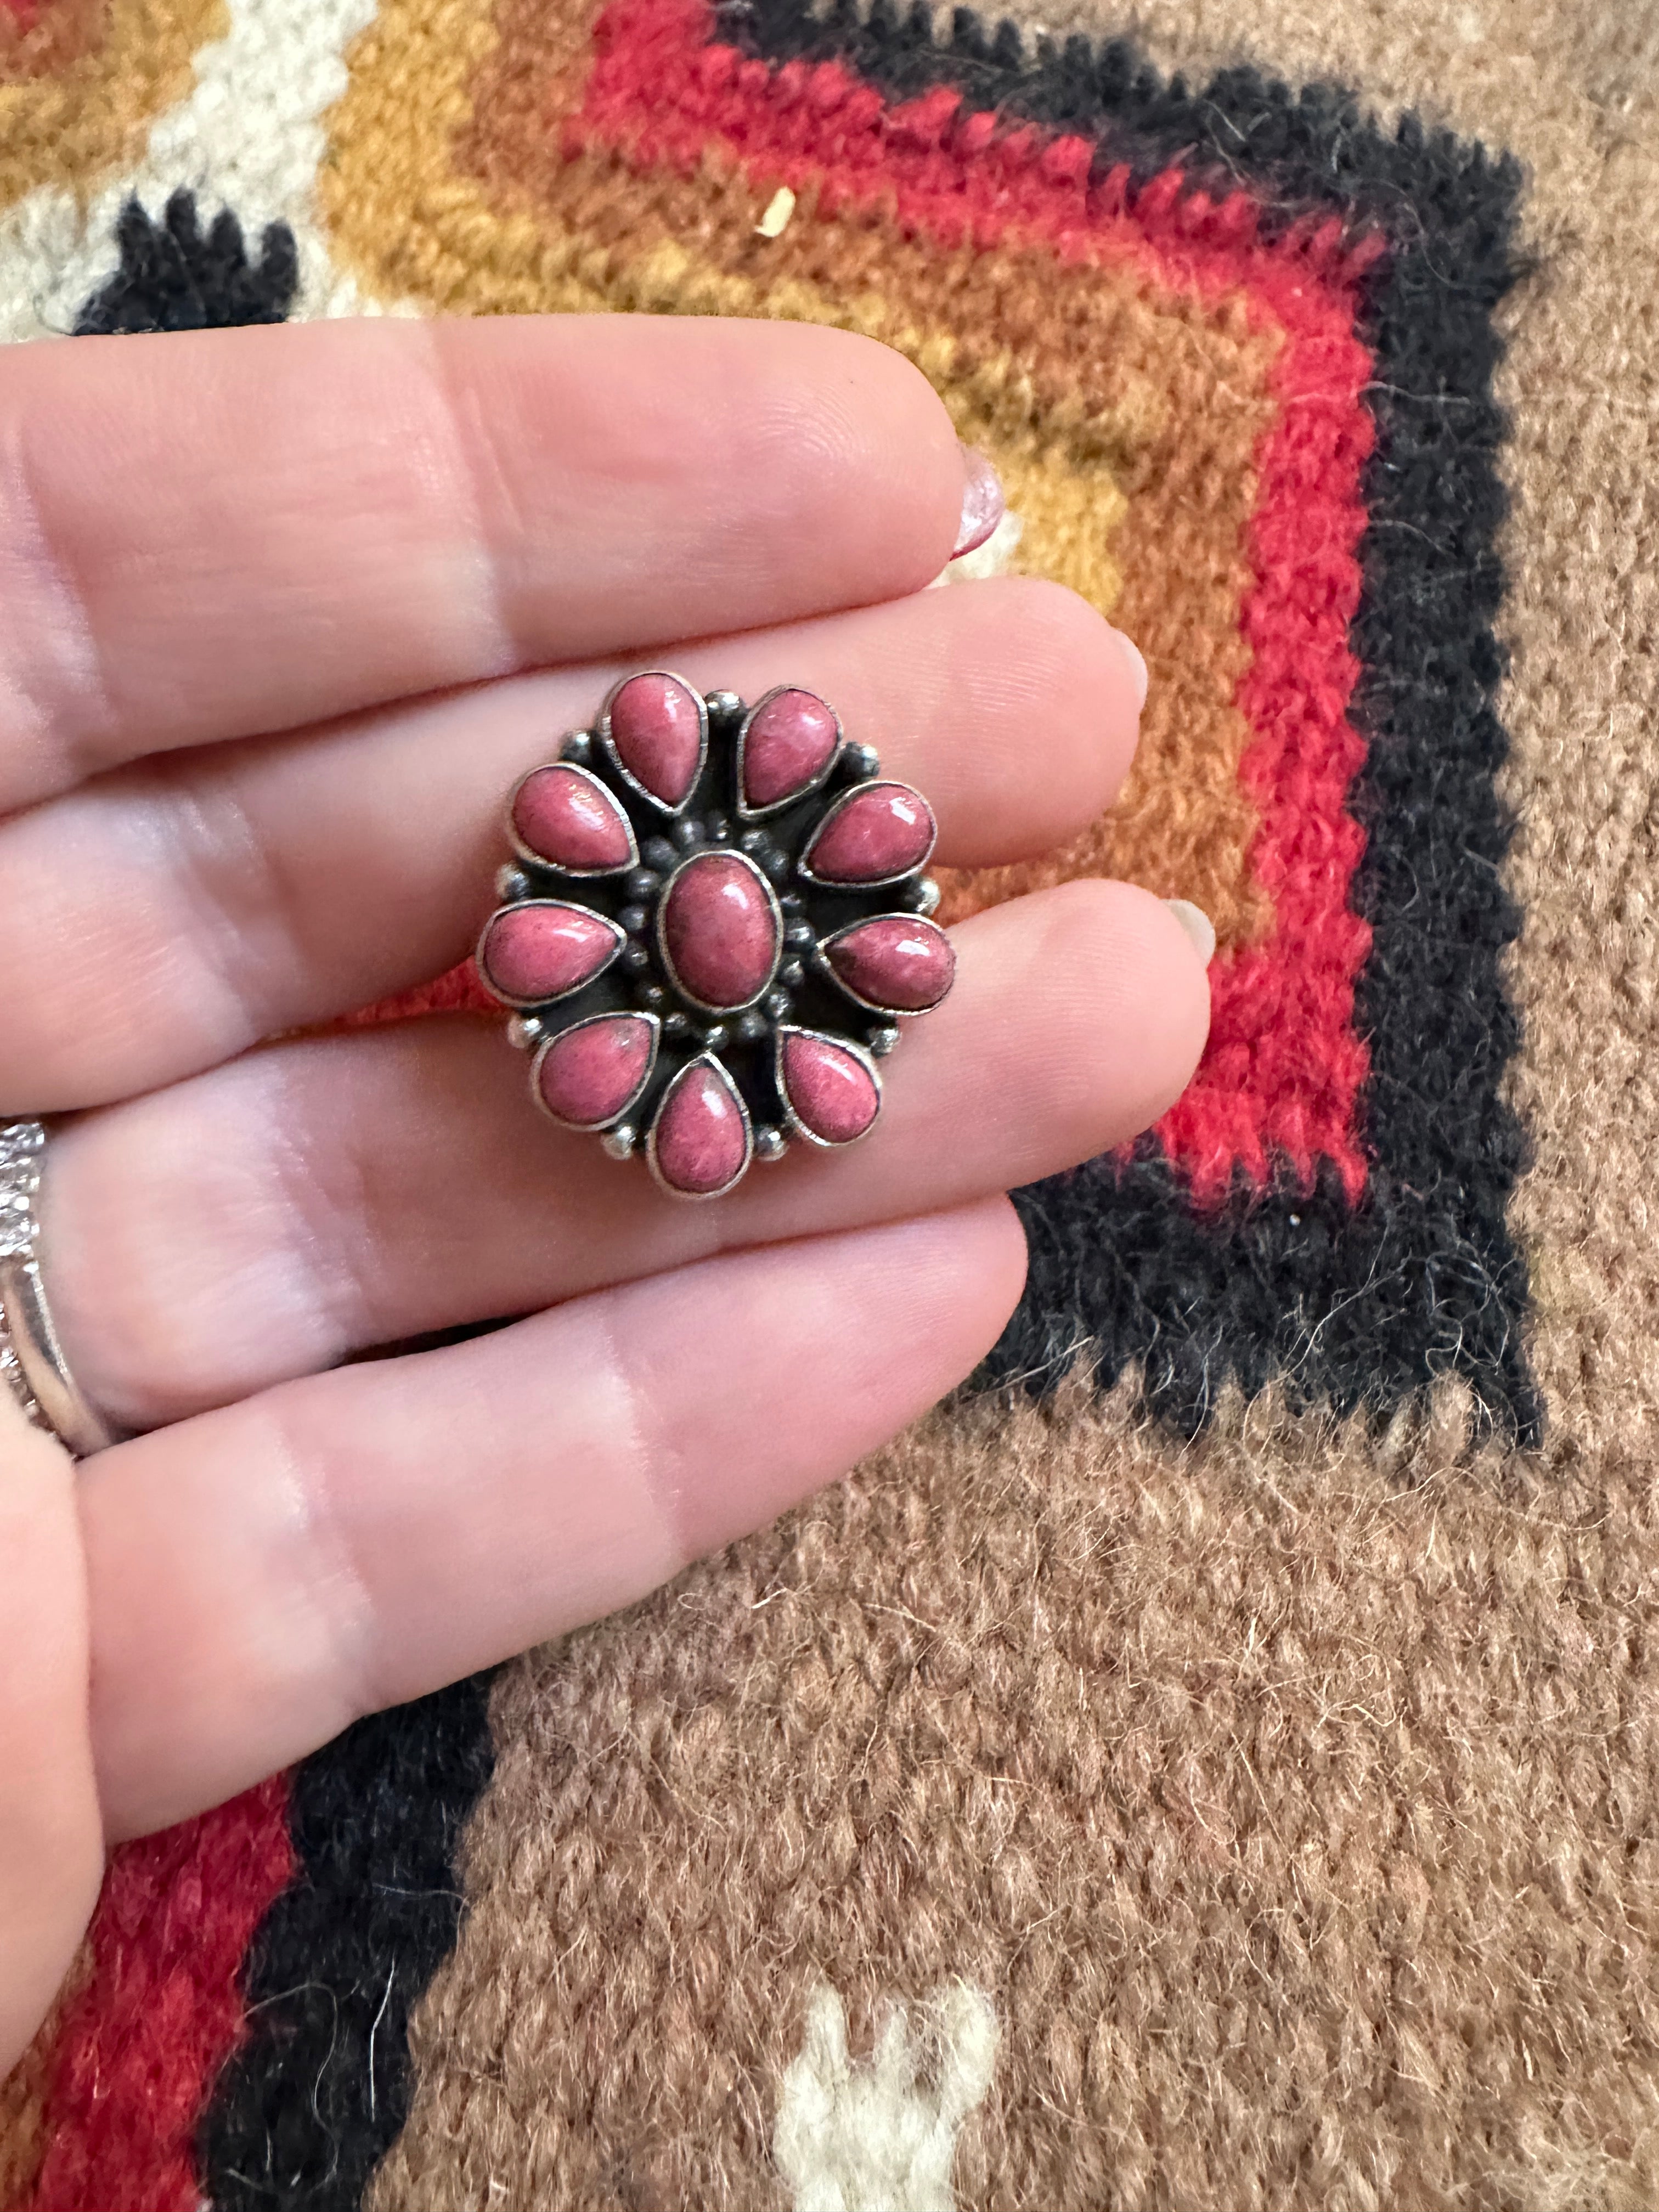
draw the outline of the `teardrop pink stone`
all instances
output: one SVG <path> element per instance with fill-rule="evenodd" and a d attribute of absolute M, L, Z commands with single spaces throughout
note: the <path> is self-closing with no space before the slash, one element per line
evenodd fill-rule
<path fill-rule="evenodd" d="M 652 1147 L 659 1176 L 672 1188 L 691 1195 L 708 1196 L 726 1189 L 743 1174 L 749 1160 L 750 1141 L 737 1091 L 717 1062 L 696 1060 L 672 1083 L 652 1129 Z"/>
<path fill-rule="evenodd" d="M 578 1024 L 553 1040 L 541 1057 L 538 1077 L 543 1102 L 556 1118 L 577 1127 L 599 1127 L 617 1117 L 634 1097 L 649 1071 L 654 1046 L 653 1024 L 640 1014 L 623 1012 Z"/>
<path fill-rule="evenodd" d="M 749 861 L 730 852 L 711 851 L 689 860 L 675 875 L 664 905 L 661 925 L 663 950 L 673 978 L 690 997 L 706 1006 L 728 1011 L 749 1005 L 765 990 L 775 967 L 781 944 L 778 915 L 763 876 Z"/>
<path fill-rule="evenodd" d="M 619 761 L 644 790 L 671 809 L 681 805 L 690 793 L 701 768 L 702 741 L 698 702 L 687 685 L 671 676 L 647 672 L 627 680 L 611 701 L 609 711 L 610 735 Z"/>
<path fill-rule="evenodd" d="M 790 690 L 763 703 L 749 722 L 743 738 L 743 794 L 744 804 L 752 810 L 765 809 L 811 786 L 827 767 L 839 747 L 840 735 L 833 712 L 821 699 L 805 690 Z"/>
<path fill-rule="evenodd" d="M 483 981 L 498 995 L 512 1002 L 535 1004 L 568 995 L 597 976 L 611 963 L 624 942 L 623 933 L 611 921 L 584 908 L 554 902 L 528 903 L 501 910 L 488 925 L 480 951 L 479 965 Z"/>
<path fill-rule="evenodd" d="M 613 796 L 595 780 L 567 764 L 556 764 L 535 771 L 520 785 L 514 805 L 514 828 L 520 842 L 532 852 L 556 866 L 578 872 L 594 873 L 620 870 L 634 864 L 635 847 L 629 824 Z"/>
<path fill-rule="evenodd" d="M 936 838 L 936 823 L 930 806 L 919 793 L 899 782 L 876 782 L 856 790 L 828 815 L 803 855 L 804 864 L 820 881 L 853 884 L 885 881 L 918 869 L 928 858 Z"/>
<path fill-rule="evenodd" d="M 785 1037 L 781 1057 L 783 1087 L 791 1109 L 807 1130 L 830 1145 L 848 1144 L 865 1133 L 878 1117 L 880 1100 L 877 1085 L 867 1066 L 855 1054 L 820 1035 L 798 1031 Z"/>
<path fill-rule="evenodd" d="M 878 916 L 848 929 L 823 948 L 832 971 L 860 1000 L 884 1011 L 921 1013 L 939 1005 L 948 993 L 954 979 L 955 957 L 949 939 L 937 926 L 919 916 Z"/>

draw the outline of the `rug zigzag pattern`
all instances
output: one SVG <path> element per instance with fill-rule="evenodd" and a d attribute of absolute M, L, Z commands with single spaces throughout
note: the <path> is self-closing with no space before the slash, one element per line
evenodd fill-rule
<path fill-rule="evenodd" d="M 1507 746 L 1494 703 L 1503 662 L 1492 629 L 1504 588 L 1496 539 L 1504 517 L 1494 315 L 1516 276 L 1516 165 L 1407 119 L 1391 137 L 1368 124 L 1350 96 L 1321 87 L 1295 94 L 1248 69 L 1223 72 L 1197 94 L 1147 68 L 1127 42 L 1039 44 L 1034 67 L 1013 25 L 992 33 L 966 9 L 937 43 L 926 11 L 841 6 L 821 20 L 787 0 L 749 0 L 728 19 L 769 62 L 844 60 L 897 102 L 947 87 L 969 112 L 996 111 L 1095 137 L 1097 175 L 1123 164 L 1141 187 L 1178 164 L 1188 195 L 1251 190 L 1269 235 L 1326 216 L 1384 234 L 1390 248 L 1366 281 L 1361 328 L 1376 351 L 1377 447 L 1366 475 L 1365 592 L 1352 635 L 1362 672 L 1352 711 L 1368 742 L 1350 804 L 1368 834 L 1352 896 L 1373 939 L 1357 988 L 1356 1024 L 1371 1048 L 1364 1127 L 1376 1164 L 1358 1211 L 1330 1167 L 1263 1194 L 1242 1175 L 1226 1206 L 1195 1215 L 1155 1141 L 1123 1170 L 1106 1162 L 1018 1194 L 1034 1255 L 1029 1292 L 989 1370 L 1049 1386 L 1091 1342 L 1107 1383 L 1139 1362 L 1153 1402 L 1188 1431 L 1205 1419 L 1230 1376 L 1251 1394 L 1282 1374 L 1297 1401 L 1389 1409 L 1438 1374 L 1462 1376 L 1486 1419 L 1534 1443 L 1541 1421 L 1522 1347 L 1527 1270 L 1505 1221 L 1524 1146 L 1501 1087 L 1519 1035 L 1500 970 L 1519 922 L 1500 872 L 1510 832 L 1495 788 Z"/>

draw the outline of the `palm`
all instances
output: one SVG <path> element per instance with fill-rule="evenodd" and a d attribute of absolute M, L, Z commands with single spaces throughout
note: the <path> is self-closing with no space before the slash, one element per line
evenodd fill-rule
<path fill-rule="evenodd" d="M 756 696 L 780 680 L 808 684 L 936 803 L 945 862 L 983 865 L 1045 850 L 1099 811 L 1127 767 L 1137 709 L 1128 660 L 1097 617 L 1052 587 L 1013 581 L 922 594 L 956 532 L 963 465 L 943 410 L 897 357 L 857 340 L 790 326 L 576 320 L 438 327 L 369 324 L 20 351 L 0 374 L 0 902 L 11 952 L 0 987 L 0 1114 L 76 1115 L 54 1134 L 40 1205 L 50 1297 L 76 1379 L 132 1438 L 78 1468 L 0 1407 L 0 2069 L 28 2037 L 79 1937 L 107 1839 L 181 1818 L 299 1755 L 349 1722 L 614 1607 L 831 1478 L 960 1379 L 994 1340 L 1018 1293 L 1024 1253 L 1003 1190 L 1126 1139 L 1179 1091 L 1204 1033 L 1203 971 L 1158 902 L 1120 885 L 1072 884 L 981 915 L 958 930 L 958 988 L 906 1048 L 878 1139 L 852 1158 L 798 1158 L 711 1207 L 679 1207 L 536 1118 L 498 1030 L 465 1015 L 346 1032 L 322 1026 L 460 957 L 488 902 L 501 795 L 647 647 L 697 681 Z M 513 1312 L 531 1317 L 447 1349 L 341 1366 L 365 1348 Z"/>

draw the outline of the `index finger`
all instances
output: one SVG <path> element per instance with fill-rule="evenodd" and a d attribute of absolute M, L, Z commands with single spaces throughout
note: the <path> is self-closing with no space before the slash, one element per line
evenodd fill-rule
<path fill-rule="evenodd" d="M 884 346 L 841 331 L 782 323 L 599 316 L 421 323 L 395 319 L 107 339 L 10 349 L 0 368 L 0 811 L 32 802 L 121 762 L 155 750 L 296 726 L 358 707 L 517 670 L 877 601 L 921 586 L 949 558 L 962 509 L 964 465 L 945 410 L 916 370 Z"/>

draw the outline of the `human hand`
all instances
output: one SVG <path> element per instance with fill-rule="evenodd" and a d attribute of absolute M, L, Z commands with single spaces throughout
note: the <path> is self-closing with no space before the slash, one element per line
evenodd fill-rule
<path fill-rule="evenodd" d="M 1176 1097 L 1198 1058 L 1208 1012 L 1203 965 L 1161 902 L 1127 886 L 1078 882 L 988 911 L 957 930 L 957 988 L 904 1045 L 878 1136 L 852 1156 L 796 1157 L 713 1206 L 684 1206 L 537 1116 L 499 1025 L 463 1015 L 322 1035 L 293 1035 L 433 975 L 465 954 L 490 902 L 502 794 L 642 658 L 754 698 L 779 681 L 810 685 L 935 805 L 945 863 L 1000 863 L 1056 845 L 1108 805 L 1131 758 L 1139 705 L 1132 655 L 1081 601 L 1033 580 L 924 593 L 957 536 L 964 465 L 943 407 L 899 356 L 845 334 L 784 325 L 599 318 L 424 325 L 395 320 L 20 349 L 0 359 L 0 1115 L 58 1115 L 39 1203 L 45 1281 L 67 1361 L 87 1396 L 131 1437 L 79 1465 L 0 1403 L 0 2072 L 42 2017 L 91 1910 L 106 1842 L 183 1818 L 302 1754 L 353 1721 L 619 1607 L 839 1474 L 961 1379 L 994 1342 L 1020 1292 L 1024 1246 L 1005 1191 L 1127 1139 Z M 342 1366 L 364 1349 L 512 1312 L 532 1317 L 447 1348 Z"/>

